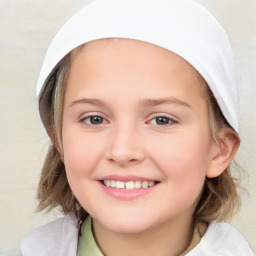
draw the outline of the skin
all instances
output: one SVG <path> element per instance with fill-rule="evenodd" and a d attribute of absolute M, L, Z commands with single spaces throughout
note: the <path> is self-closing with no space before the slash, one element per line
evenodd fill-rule
<path fill-rule="evenodd" d="M 206 88 L 199 80 L 195 70 L 182 58 L 167 50 L 144 42 L 126 39 L 113 39 L 109 40 L 99 40 L 88 44 L 73 58 L 64 101 L 62 136 L 63 144 L 63 158 L 69 183 L 74 194 L 80 203 L 93 218 L 93 227 L 96 240 L 103 253 L 110 256 L 121 255 L 178 255 L 186 249 L 191 239 L 193 227 L 193 214 L 203 186 L 206 176 L 215 177 L 222 173 L 231 161 L 239 144 L 238 137 L 230 130 L 224 129 L 219 135 L 219 145 L 215 143 L 210 132 Z M 130 200 L 117 199 L 110 196 L 103 191 L 99 183 L 100 178 L 109 175 L 133 175 L 160 182 L 150 192 L 143 196 Z M 98 116 L 98 124 L 92 124 L 91 116 Z M 159 117 L 165 117 L 164 124 L 159 123 Z"/>

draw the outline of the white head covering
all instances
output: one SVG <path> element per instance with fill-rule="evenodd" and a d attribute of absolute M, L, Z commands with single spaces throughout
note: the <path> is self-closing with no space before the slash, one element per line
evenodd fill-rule
<path fill-rule="evenodd" d="M 227 34 L 211 13 L 203 7 L 192 0 L 97 0 L 88 4 L 70 19 L 58 32 L 49 47 L 44 60 L 37 85 L 36 93 L 39 100 L 39 107 L 42 120 L 46 128 L 49 121 L 45 117 L 45 113 L 49 107 L 52 90 L 52 83 L 49 83 L 55 71 L 54 69 L 61 59 L 75 48 L 87 42 L 104 38 L 126 38 L 144 41 L 167 49 L 181 56 L 197 70 L 207 82 L 215 97 L 223 114 L 227 121 L 234 130 L 238 132 L 239 121 L 238 100 L 238 84 L 233 55 L 230 43 Z"/>

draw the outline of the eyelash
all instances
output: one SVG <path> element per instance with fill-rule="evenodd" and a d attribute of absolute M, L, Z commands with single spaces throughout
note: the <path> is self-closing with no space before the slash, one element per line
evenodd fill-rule
<path fill-rule="evenodd" d="M 81 121 L 87 123 L 89 125 L 96 126 L 100 125 L 104 123 L 105 118 L 101 117 L 102 116 L 98 116 L 94 115 L 96 116 L 89 116 L 82 119 Z M 177 121 L 172 118 L 164 116 L 157 116 L 153 118 L 149 121 L 151 121 L 158 118 L 163 118 L 168 120 L 168 124 L 161 124 L 163 125 L 157 124 L 157 120 L 155 124 L 155 125 L 160 126 L 168 126 L 168 125 L 177 123 Z M 91 119 L 94 118 L 99 118 L 103 120 L 103 123 L 97 124 L 92 124 Z M 88 119 L 90 120 L 90 124 L 89 124 L 85 121 Z"/>
<path fill-rule="evenodd" d="M 81 119 L 81 122 L 85 123 L 90 126 L 98 126 L 102 124 L 107 123 L 106 119 L 99 115 L 91 115 L 86 117 L 85 117 Z M 104 123 L 97 124 L 93 124 L 92 121 L 93 118 L 100 118 L 103 122 Z M 90 120 L 90 123 L 89 123 L 85 120 Z"/>
<path fill-rule="evenodd" d="M 164 115 L 159 115 L 152 118 L 148 121 L 146 123 L 152 124 L 156 126 L 163 127 L 168 127 L 172 125 L 177 124 L 178 122 L 177 120 L 171 117 Z M 90 115 L 83 118 L 82 118 L 80 122 L 85 123 L 86 125 L 95 127 L 98 126 L 108 123 L 108 121 L 103 117 L 99 115 Z M 163 124 L 161 124 L 157 123 L 157 119 L 163 119 L 169 123 Z M 95 124 L 92 123 L 94 117 L 100 119 L 101 123 Z M 155 120 L 155 122 L 152 121 Z M 95 120 L 96 122 L 96 119 Z"/>
<path fill-rule="evenodd" d="M 175 124 L 179 122 L 175 119 L 171 117 L 163 115 L 157 115 L 159 116 L 155 116 L 155 117 L 150 119 L 149 123 L 151 123 L 154 119 L 155 121 L 154 125 L 164 127 L 170 126 Z M 157 120 L 155 120 L 159 118 L 164 119 L 169 122 L 166 124 L 157 124 Z"/>

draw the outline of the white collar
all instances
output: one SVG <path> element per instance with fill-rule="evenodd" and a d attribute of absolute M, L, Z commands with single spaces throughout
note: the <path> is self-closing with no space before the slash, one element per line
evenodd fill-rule
<path fill-rule="evenodd" d="M 70 213 L 64 217 L 51 222 L 31 232 L 24 237 L 21 242 L 21 251 L 23 256 L 76 256 L 77 252 L 79 228 L 78 221 L 74 214 Z M 241 234 L 229 224 L 225 223 L 219 223 L 212 221 L 209 225 L 205 234 L 198 245 L 185 256 L 202 256 L 209 255 L 207 256 L 225 255 L 254 256 L 254 255 L 247 242 Z"/>
<path fill-rule="evenodd" d="M 78 221 L 74 214 L 70 213 L 64 217 L 53 221 L 43 226 L 36 229 L 28 234 L 22 239 L 21 244 L 21 251 L 23 256 L 76 256 L 78 241 L 79 226 Z"/>

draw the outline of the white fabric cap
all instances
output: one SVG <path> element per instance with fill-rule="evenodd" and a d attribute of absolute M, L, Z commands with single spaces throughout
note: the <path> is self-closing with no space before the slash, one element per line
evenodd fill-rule
<path fill-rule="evenodd" d="M 239 121 L 238 98 L 238 84 L 233 55 L 229 39 L 225 31 L 211 13 L 203 7 L 192 0 L 97 0 L 88 4 L 76 14 L 60 29 L 51 43 L 46 54 L 41 70 L 36 90 L 36 94 L 39 99 L 40 114 L 45 127 L 47 122 L 43 116 L 46 109 L 45 104 L 49 104 L 49 93 L 45 93 L 46 89 L 52 91 L 48 82 L 53 74 L 55 67 L 61 59 L 75 48 L 87 42 L 104 38 L 127 38 L 139 40 L 154 44 L 176 53 L 190 63 L 205 79 L 213 93 L 226 120 L 235 131 L 238 132 Z"/>

